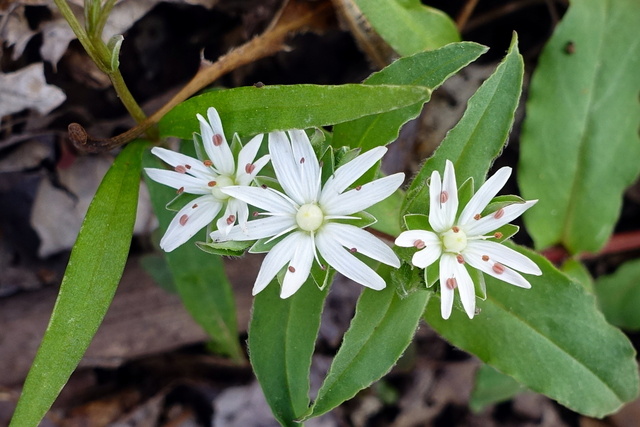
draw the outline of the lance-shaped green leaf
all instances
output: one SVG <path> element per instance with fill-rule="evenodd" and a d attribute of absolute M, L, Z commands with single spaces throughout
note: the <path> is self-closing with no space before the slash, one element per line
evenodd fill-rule
<path fill-rule="evenodd" d="M 189 241 L 172 251 L 164 254 L 177 291 L 184 305 L 191 315 L 203 328 L 211 338 L 217 351 L 238 361 L 243 359 L 238 339 L 237 322 L 234 297 L 224 269 L 224 265 L 220 256 L 208 253 L 198 248 L 195 242 L 205 239 L 207 233 L 203 230 Z M 176 212 L 166 209 L 166 203 L 176 196 L 176 191 L 150 179 L 145 175 L 153 207 L 160 224 L 160 228 L 164 233 Z M 143 159 L 145 167 L 163 168 L 161 162 L 148 152 Z M 182 148 L 190 155 L 194 154 L 192 144 L 182 144 Z"/>
<path fill-rule="evenodd" d="M 620 327 L 632 330 L 640 330 L 640 260 L 637 259 L 624 264 L 613 274 L 598 278 L 594 286 L 599 304 L 605 316 L 610 323 Z"/>
<path fill-rule="evenodd" d="M 279 296 L 280 288 L 275 280 L 255 297 L 249 333 L 249 352 L 252 366 L 266 398 L 277 420 L 284 426 L 294 426 L 301 425 L 295 421 L 308 410 L 309 400 L 309 380 L 311 361 L 319 328 L 322 309 L 329 287 L 321 291 L 310 277 L 293 296 L 283 300 Z"/>
<path fill-rule="evenodd" d="M 429 88 L 421 86 L 397 85 L 371 85 L 349 84 L 336 86 L 301 85 L 283 86 L 243 87 L 209 92 L 187 100 L 170 111 L 160 122 L 160 131 L 163 136 L 175 136 L 185 139 L 191 139 L 194 129 L 198 129 L 197 113 L 204 114 L 209 107 L 215 107 L 219 112 L 226 129 L 235 129 L 241 137 L 280 130 L 301 129 L 323 126 L 353 120 L 364 116 L 393 110 L 418 103 L 427 101 L 432 93 Z"/>
<path fill-rule="evenodd" d="M 460 41 L 460 36 L 454 22 L 444 13 L 437 9 L 423 5 L 419 0 L 354 0 L 357 5 L 375 30 L 395 51 L 404 56 L 409 55 L 425 50 L 435 49 L 450 43 Z"/>
<path fill-rule="evenodd" d="M 636 30 L 640 27 L 640 3 L 636 0 L 605 1 L 595 0 L 579 0 L 573 2 L 545 48 L 531 82 L 526 118 L 523 127 L 518 180 L 525 198 L 540 198 L 538 205 L 523 216 L 537 249 L 560 243 L 573 253 L 587 251 L 596 252 L 606 243 L 619 216 L 624 189 L 634 181 L 640 171 L 640 138 L 638 134 L 640 123 L 640 104 L 638 100 L 640 89 L 640 41 Z"/>
<path fill-rule="evenodd" d="M 486 52 L 487 48 L 479 44 L 468 42 L 450 44 L 434 51 L 421 52 L 409 57 L 401 58 L 379 72 L 373 74 L 363 82 L 368 85 L 382 85 L 386 84 L 403 85 L 418 85 L 427 87 L 434 90 L 451 76 Z M 417 117 L 422 109 L 422 102 L 407 107 L 388 112 L 362 118 L 334 126 L 333 139 L 335 146 L 343 146 L 360 147 L 365 151 L 376 146 L 385 145 L 395 140 L 402 126 L 407 122 Z"/>
<path fill-rule="evenodd" d="M 430 293 L 423 291 L 416 291 L 403 298 L 398 295 L 394 286 L 389 286 L 391 268 L 383 267 L 378 271 L 388 284 L 386 288 L 380 291 L 364 289 L 356 307 L 356 312 L 342 344 L 318 393 L 315 403 L 305 416 L 305 419 L 318 416 L 329 411 L 352 397 L 358 392 L 380 378 L 392 368 L 412 340 Z"/>
<path fill-rule="evenodd" d="M 103 179 L 88 210 L 71 254 L 49 324 L 25 382 L 24 388 L 11 423 L 12 427 L 24 427 L 37 426 L 58 395 L 77 366 L 96 332 L 112 300 L 123 271 L 129 250 L 137 208 L 142 151 L 147 143 L 135 142 L 128 145 L 118 156 Z"/>
<path fill-rule="evenodd" d="M 575 411 L 589 416 L 602 417 L 615 411 L 638 395 L 638 374 L 634 348 L 623 333 L 606 322 L 595 303 L 595 298 L 582 287 L 557 270 L 547 260 L 531 251 L 511 245 L 517 250 L 532 259 L 542 270 L 542 276 L 527 276 L 532 289 L 520 289 L 486 275 L 487 300 L 478 302 L 479 314 L 470 320 L 461 310 L 454 310 L 450 319 L 444 321 L 440 315 L 439 299 L 435 298 L 427 305 L 426 318 L 430 325 L 452 344 L 479 357 L 484 362 L 511 376 L 531 390 L 544 394 Z"/>
<path fill-rule="evenodd" d="M 518 52 L 516 35 L 514 35 L 509 51 L 494 73 L 487 79 L 470 99 L 463 117 L 447 135 L 433 156 L 427 160 L 415 178 L 407 192 L 407 198 L 403 209 L 403 213 L 428 213 L 429 190 L 426 183 L 433 170 L 443 171 L 446 159 L 454 163 L 458 183 L 473 177 L 477 189 L 483 183 L 494 158 L 498 156 L 507 141 L 513 123 L 515 111 L 520 98 L 524 68 L 522 57 Z"/>

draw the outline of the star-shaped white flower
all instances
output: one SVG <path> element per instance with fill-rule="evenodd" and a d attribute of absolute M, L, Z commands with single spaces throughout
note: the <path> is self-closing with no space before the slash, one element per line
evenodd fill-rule
<path fill-rule="evenodd" d="M 314 259 L 322 266 L 318 253 L 324 261 L 345 276 L 363 285 L 376 290 L 386 287 L 385 280 L 352 253 L 357 252 L 391 266 L 400 267 L 399 259 L 389 247 L 371 234 L 356 226 L 336 221 L 354 219 L 353 215 L 386 198 L 400 187 L 405 174 L 399 173 L 347 190 L 351 185 L 380 159 L 387 150 L 383 147 L 377 147 L 359 156 L 337 169 L 323 186 L 321 182 L 321 168 L 308 138 L 303 130 L 288 131 L 289 138 L 283 131 L 269 134 L 269 149 L 275 174 L 285 193 L 266 187 L 228 187 L 222 190 L 227 194 L 265 211 L 261 214 L 267 217 L 247 222 L 246 230 L 236 226 L 225 236 L 218 231 L 211 234 L 213 241 L 234 240 L 246 241 L 267 238 L 271 240 L 287 235 L 269 251 L 264 260 L 254 285 L 253 296 L 263 290 L 283 267 L 287 266 L 281 289 L 281 297 L 286 298 L 294 294 L 308 278 Z"/>
<path fill-rule="evenodd" d="M 518 217 L 537 202 L 537 200 L 511 204 L 481 217 L 481 213 L 504 185 L 511 174 L 511 168 L 503 167 L 485 182 L 464 208 L 456 220 L 458 208 L 458 192 L 453 164 L 447 160 L 442 181 L 438 170 L 432 173 L 430 183 L 430 200 L 429 223 L 434 231 L 420 230 L 411 230 L 401 233 L 395 241 L 396 245 L 403 247 L 415 247 L 420 250 L 412 256 L 412 265 L 424 269 L 439 259 L 439 275 L 441 294 L 441 314 L 444 319 L 448 319 L 452 310 L 455 288 L 459 290 L 461 302 L 469 318 L 473 318 L 475 311 L 475 290 L 473 281 L 467 269 L 467 265 L 506 282 L 522 288 L 530 288 L 530 283 L 515 270 L 528 274 L 541 275 L 541 270 L 535 263 L 525 256 L 491 239 L 501 238 L 500 233 L 493 234 L 494 231 Z"/>
<path fill-rule="evenodd" d="M 250 186 L 259 172 L 269 160 L 268 154 L 254 161 L 263 139 L 262 133 L 252 139 L 239 151 L 237 165 L 225 136 L 219 115 L 215 108 L 208 108 L 208 123 L 200 114 L 196 115 L 200 123 L 201 138 L 208 159 L 201 160 L 176 152 L 158 147 L 152 148 L 152 153 L 173 167 L 174 171 L 152 168 L 145 168 L 147 175 L 153 180 L 176 189 L 180 193 L 201 195 L 178 211 L 160 242 L 161 248 L 169 252 L 180 246 L 213 221 L 225 206 L 224 212 L 216 223 L 218 230 L 225 234 L 237 222 L 242 228 L 246 227 L 248 216 L 248 205 L 243 201 L 229 196 L 220 190 L 228 186 Z"/>

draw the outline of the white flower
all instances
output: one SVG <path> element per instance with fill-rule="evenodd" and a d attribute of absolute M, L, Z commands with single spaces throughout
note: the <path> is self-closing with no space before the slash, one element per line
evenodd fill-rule
<path fill-rule="evenodd" d="M 411 230 L 401 233 L 395 241 L 396 245 L 403 247 L 415 247 L 420 250 L 412 256 L 412 265 L 423 269 L 440 259 L 439 276 L 442 302 L 441 311 L 443 319 L 448 319 L 451 314 L 454 296 L 454 289 L 458 288 L 462 304 L 469 318 L 473 318 L 475 311 L 475 287 L 465 264 L 506 282 L 524 288 L 530 288 L 530 283 L 515 270 L 528 274 L 541 275 L 541 271 L 535 263 L 525 256 L 495 241 L 487 240 L 501 237 L 500 233 L 490 234 L 519 216 L 536 203 L 536 200 L 508 205 L 482 217 L 481 213 L 504 185 L 511 174 L 511 168 L 505 166 L 485 182 L 464 208 L 456 221 L 456 214 L 458 210 L 458 192 L 453 164 L 447 160 L 442 181 L 438 170 L 432 173 L 430 183 L 430 202 L 429 223 L 434 231 L 418 230 Z"/>
<path fill-rule="evenodd" d="M 286 194 L 267 187 L 227 187 L 223 191 L 231 196 L 244 201 L 263 210 L 265 218 L 249 221 L 245 230 L 236 226 L 225 236 L 217 231 L 210 234 L 214 241 L 229 240 L 255 240 L 269 237 L 273 240 L 286 234 L 269 252 L 265 258 L 254 285 L 253 296 L 263 290 L 283 267 L 287 266 L 281 290 L 281 297 L 286 298 L 295 293 L 309 276 L 314 258 L 319 265 L 324 267 L 317 255 L 343 275 L 367 287 L 377 290 L 385 288 L 385 281 L 372 269 L 351 253 L 357 252 L 391 266 L 399 267 L 399 260 L 390 248 L 371 234 L 355 226 L 336 221 L 354 219 L 353 215 L 388 197 L 401 185 L 405 174 L 399 173 L 344 191 L 376 163 L 387 151 L 384 147 L 375 148 L 359 156 L 337 169 L 322 187 L 321 180 L 321 168 L 307 136 L 303 130 L 288 131 L 289 139 L 283 131 L 269 134 L 269 150 L 276 176 Z"/>
<path fill-rule="evenodd" d="M 169 252 L 186 242 L 199 231 L 212 222 L 226 204 L 224 212 L 217 221 L 217 229 L 225 234 L 236 222 L 245 228 L 248 217 L 248 206 L 244 201 L 236 199 L 221 191 L 226 186 L 250 186 L 256 175 L 268 162 L 269 156 L 264 156 L 254 162 L 264 136 L 259 135 L 250 140 L 239 152 L 237 164 L 225 136 L 220 118 L 215 108 L 209 108 L 207 112 L 209 123 L 198 113 L 203 145 L 208 159 L 201 160 L 176 152 L 158 147 L 152 148 L 152 153 L 173 167 L 174 171 L 152 168 L 144 168 L 150 178 L 160 183 L 177 189 L 179 194 L 183 192 L 200 196 L 184 207 L 174 217 L 160 243 L 161 248 Z"/>

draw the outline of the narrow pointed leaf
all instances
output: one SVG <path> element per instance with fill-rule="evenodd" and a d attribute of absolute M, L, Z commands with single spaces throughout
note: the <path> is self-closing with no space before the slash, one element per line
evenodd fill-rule
<path fill-rule="evenodd" d="M 118 156 L 104 178 L 88 210 L 71 254 L 49 324 L 26 380 L 22 394 L 11 422 L 11 427 L 24 427 L 37 426 L 58 395 L 77 366 L 96 332 L 112 300 L 123 271 L 129 250 L 135 220 L 138 197 L 142 151 L 147 143 L 135 142 L 128 145 Z"/>
<path fill-rule="evenodd" d="M 356 312 L 349 329 L 346 333 L 342 344 L 319 391 L 315 402 L 304 418 L 311 418 L 327 412 L 353 397 L 356 393 L 379 379 L 393 367 L 413 338 L 430 293 L 423 291 L 414 292 L 401 299 L 394 286 L 389 286 L 391 268 L 383 267 L 379 272 L 389 285 L 381 291 L 364 289 L 356 307 Z"/>
<path fill-rule="evenodd" d="M 162 136 L 175 136 L 189 140 L 198 128 L 196 113 L 202 114 L 213 105 L 219 112 L 226 129 L 233 129 L 241 136 L 247 136 L 279 130 L 300 129 L 329 125 L 352 120 L 368 115 L 389 111 L 429 100 L 431 92 L 429 88 L 417 85 L 370 85 L 349 84 L 337 86 L 300 85 L 285 86 L 243 87 L 233 89 L 208 92 L 183 102 L 168 113 L 160 122 L 160 131 Z"/>
<path fill-rule="evenodd" d="M 177 291 L 185 307 L 191 315 L 203 328 L 211 338 L 217 351 L 238 361 L 244 358 L 239 345 L 234 297 L 224 269 L 224 265 L 220 256 L 205 252 L 196 246 L 196 242 L 206 239 L 206 229 L 204 229 L 187 242 L 174 250 L 164 254 Z M 160 224 L 160 229 L 163 234 L 176 213 L 166 209 L 166 202 L 176 196 L 175 190 L 149 179 L 145 173 L 145 177 L 153 207 Z M 145 167 L 163 168 L 162 163 L 154 156 L 147 152 L 144 158 Z M 182 144 L 184 150 L 193 150 L 191 144 Z M 193 151 L 186 154 L 193 155 Z"/>
<path fill-rule="evenodd" d="M 519 393 L 527 389 L 511 377 L 498 371 L 489 365 L 483 364 L 476 373 L 475 382 L 471 395 L 469 403 L 470 408 L 476 413 L 480 412 L 488 406 L 494 404 L 506 401 L 510 399 Z"/>
<path fill-rule="evenodd" d="M 409 55 L 425 50 L 435 49 L 449 43 L 460 41 L 460 36 L 454 22 L 443 12 L 437 9 L 423 5 L 419 0 L 355 0 L 356 4 L 376 31 L 395 51 L 404 56 Z"/>
<path fill-rule="evenodd" d="M 428 187 L 426 183 L 433 170 L 443 171 L 446 159 L 454 163 L 458 182 L 463 182 L 472 176 L 477 189 L 482 184 L 491 165 L 506 144 L 514 119 L 515 111 L 521 95 L 524 68 L 522 56 L 518 52 L 516 35 L 514 35 L 509 51 L 494 73 L 488 78 L 470 99 L 463 117 L 447 135 L 433 156 L 427 160 L 415 178 L 407 192 L 407 200 L 403 209 L 403 213 L 428 213 Z"/>
<path fill-rule="evenodd" d="M 640 138 L 638 131 L 640 124 L 640 71 L 640 39 L 636 31 L 640 26 L 640 3 L 636 0 L 603 1 L 598 0 L 577 0 L 571 2 L 571 6 L 543 51 L 531 82 L 526 118 L 523 127 L 518 179 L 525 199 L 541 199 L 537 206 L 524 215 L 525 224 L 538 249 L 562 243 L 571 253 L 596 252 L 608 241 L 620 213 L 624 190 L 637 178 L 640 171 Z"/>
<path fill-rule="evenodd" d="M 638 395 L 638 374 L 634 349 L 625 335 L 606 321 L 596 306 L 594 297 L 582 287 L 557 270 L 543 257 L 525 249 L 512 246 L 532 259 L 542 270 L 542 276 L 526 276 L 533 288 L 520 289 L 486 275 L 487 297 L 485 301 L 477 301 L 480 312 L 471 320 L 462 311 L 454 310 L 450 319 L 444 321 L 440 315 L 440 301 L 436 297 L 427 306 L 426 319 L 433 328 L 454 345 L 479 357 L 482 361 L 511 376 L 531 390 L 547 395 L 570 409 L 588 416 L 602 417 L 613 412 Z"/>
<path fill-rule="evenodd" d="M 314 283 L 313 279 L 309 279 L 295 294 L 287 299 L 280 299 L 280 288 L 275 280 L 255 297 L 249 333 L 249 352 L 253 369 L 274 415 L 283 426 L 296 426 L 301 424 L 295 422 L 308 410 L 309 400 L 309 379 L 311 360 L 319 328 L 322 309 L 329 287 L 321 291 Z"/>
<path fill-rule="evenodd" d="M 401 58 L 379 72 L 373 74 L 363 82 L 368 85 L 382 85 L 386 84 L 405 85 L 421 85 L 434 90 L 441 85 L 444 81 L 484 53 L 488 49 L 480 44 L 468 42 L 450 44 L 433 51 L 421 52 L 409 57 Z M 370 116 L 363 117 L 359 119 L 334 126 L 333 142 L 336 147 L 343 146 L 360 147 L 366 151 L 376 146 L 385 145 L 393 141 L 397 138 L 401 127 L 407 122 L 417 117 L 421 110 L 424 102 L 416 104 L 396 110 Z"/>

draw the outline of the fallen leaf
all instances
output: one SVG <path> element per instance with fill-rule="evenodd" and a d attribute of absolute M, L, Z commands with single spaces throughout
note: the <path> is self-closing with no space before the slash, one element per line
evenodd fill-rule
<path fill-rule="evenodd" d="M 11 58 L 15 61 L 21 56 L 28 42 L 36 33 L 36 31 L 31 30 L 24 14 L 24 6 L 17 6 L 12 11 L 10 7 L 5 13 L 9 14 L 2 18 L 6 20 L 4 26 L 0 26 L 0 40 L 4 40 L 7 47 L 13 46 L 13 50 Z"/>
<path fill-rule="evenodd" d="M 25 109 L 34 109 L 43 115 L 48 113 L 62 103 L 66 98 L 64 92 L 56 86 L 48 85 L 45 80 L 43 63 L 35 63 L 12 73 L 0 74 L 0 117 L 21 111 Z"/>

